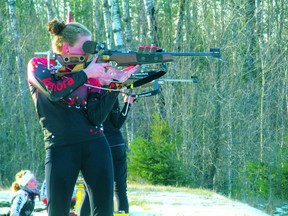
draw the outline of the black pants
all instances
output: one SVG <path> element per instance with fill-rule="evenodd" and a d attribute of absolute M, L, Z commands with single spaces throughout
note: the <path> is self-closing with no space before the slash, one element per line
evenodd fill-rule
<path fill-rule="evenodd" d="M 115 192 L 116 200 L 118 204 L 118 207 L 119 211 L 125 211 L 125 213 L 129 213 L 129 207 L 127 195 L 127 160 L 126 149 L 126 145 L 123 145 L 119 146 L 111 147 L 114 169 L 114 174 Z"/>
<path fill-rule="evenodd" d="M 79 143 L 76 145 L 71 145 L 56 147 L 46 150 L 46 158 L 45 171 L 47 187 L 48 209 L 48 216 L 68 216 L 70 207 L 72 193 L 79 173 L 81 170 L 83 176 L 90 200 L 90 205 L 92 208 L 92 215 L 103 216 L 113 216 L 113 166 L 110 148 L 105 137 L 96 140 L 83 143 Z"/>
<path fill-rule="evenodd" d="M 114 170 L 115 193 L 115 195 L 117 204 L 118 202 L 118 207 L 119 211 L 125 211 L 125 213 L 129 213 L 129 205 L 127 195 L 127 162 L 126 145 L 121 145 L 117 146 L 111 147 L 112 156 L 113 160 Z M 87 194 L 85 189 L 85 195 L 83 199 L 82 206 L 81 204 L 80 216 L 89 216 L 90 209 L 89 206 L 89 198 Z"/>

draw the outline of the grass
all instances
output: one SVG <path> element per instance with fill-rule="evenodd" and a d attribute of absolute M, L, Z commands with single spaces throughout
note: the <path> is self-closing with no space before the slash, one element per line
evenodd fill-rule
<path fill-rule="evenodd" d="M 178 187 L 157 185 L 152 185 L 144 183 L 143 184 L 139 183 L 132 182 L 128 182 L 128 194 L 129 202 L 131 206 L 138 206 L 146 210 L 151 210 L 151 204 L 155 205 L 159 205 L 163 204 L 160 197 L 158 200 L 153 198 L 153 196 L 157 196 L 157 193 L 161 193 L 166 194 L 170 192 L 173 193 L 183 193 L 184 197 L 186 193 L 189 197 L 189 195 L 194 196 L 213 201 L 220 205 L 225 205 L 227 202 L 232 201 L 243 203 L 246 203 L 270 214 L 274 212 L 275 206 L 267 206 L 264 200 L 258 200 L 260 199 L 255 200 L 251 198 L 251 200 L 242 201 L 233 199 L 234 198 L 229 198 L 224 195 L 219 194 L 207 189 L 197 188 Z M 169 204 L 177 206 L 177 205 L 181 206 L 185 200 L 181 199 L 181 194 L 179 196 L 173 197 L 171 201 L 169 200 Z M 210 205 L 209 202 L 202 202 L 203 206 Z M 257 205 L 257 203 L 264 203 L 264 206 Z M 220 199 L 217 199 L 218 194 Z"/>
<path fill-rule="evenodd" d="M 142 184 L 136 183 L 128 183 L 128 194 L 129 202 L 130 206 L 138 206 L 145 210 L 151 210 L 151 204 L 155 206 L 156 205 L 164 205 L 166 204 L 176 206 L 182 205 L 183 199 L 182 192 L 184 195 L 191 196 L 189 195 L 198 196 L 206 199 L 212 198 L 215 193 L 209 190 L 203 189 L 194 189 L 183 187 L 177 187 L 157 185 Z M 159 194 L 161 194 L 162 192 L 164 197 L 169 193 L 176 193 L 179 195 L 174 198 L 171 197 L 171 200 L 164 204 L 162 198 L 159 198 Z M 158 198 L 153 197 L 156 196 L 158 196 Z"/>
<path fill-rule="evenodd" d="M 194 189 L 183 187 L 161 186 L 163 185 L 156 186 L 147 184 L 129 183 L 128 184 L 128 190 L 131 191 L 135 191 L 140 190 L 144 192 L 182 192 L 196 195 L 200 195 L 206 197 L 211 197 L 214 193 L 214 192 L 210 190 L 204 189 L 198 188 L 200 189 Z"/>

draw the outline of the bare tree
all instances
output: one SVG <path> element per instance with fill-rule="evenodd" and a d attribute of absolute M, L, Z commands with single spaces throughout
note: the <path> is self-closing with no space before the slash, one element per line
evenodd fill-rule
<path fill-rule="evenodd" d="M 126 0 L 122 0 L 123 16 L 123 20 L 125 28 L 126 47 L 129 51 L 131 49 L 132 35 L 131 23 L 130 16 L 130 11 L 129 2 Z"/>
<path fill-rule="evenodd" d="M 123 50 L 125 46 L 124 42 L 123 29 L 122 31 L 121 16 L 119 7 L 119 3 L 118 0 L 111 0 L 112 21 L 112 29 L 114 37 L 114 42 L 117 49 L 122 50 Z"/>
<path fill-rule="evenodd" d="M 106 35 L 106 40 L 107 46 L 110 50 L 113 44 L 113 36 L 112 32 L 111 15 L 110 8 L 111 6 L 109 4 L 109 0 L 102 0 L 103 9 L 104 23 Z"/>
<path fill-rule="evenodd" d="M 48 21 L 51 21 L 54 17 L 54 16 L 51 4 L 52 4 L 52 0 L 46 0 L 44 1 L 47 9 L 47 15 Z"/>
<path fill-rule="evenodd" d="M 256 60 L 256 53 L 255 51 L 257 38 L 256 40 L 256 31 L 255 33 L 256 25 L 256 17 L 255 19 L 256 4 L 255 0 L 249 0 L 247 1 L 246 12 L 247 26 L 246 30 L 247 40 L 247 58 L 246 62 L 247 66 L 247 78 L 249 81 L 253 80 L 256 76 L 256 68 L 255 64 Z"/>
<path fill-rule="evenodd" d="M 155 12 L 156 12 L 155 8 L 152 2 L 152 0 L 143 0 L 145 5 L 148 27 L 148 32 L 149 38 L 151 38 L 153 45 L 161 47 L 160 41 L 159 40 L 158 31 L 158 27 L 157 25 Z"/>
<path fill-rule="evenodd" d="M 180 44 L 182 37 L 183 32 L 182 31 L 184 22 L 183 21 L 184 17 L 185 7 L 186 0 L 181 0 L 180 3 L 180 5 L 178 15 L 178 19 L 176 35 L 175 44 L 175 51 L 181 51 L 180 46 Z"/>
<path fill-rule="evenodd" d="M 94 29 L 93 33 L 95 38 L 96 38 L 96 34 L 100 34 L 98 33 L 104 30 L 101 27 L 101 21 L 100 23 L 101 17 L 100 19 L 101 15 L 100 13 L 101 9 L 100 7 L 99 9 L 100 1 L 101 0 L 93 0 L 93 17 Z"/>
<path fill-rule="evenodd" d="M 31 126 L 29 120 L 29 119 L 25 117 L 30 115 L 30 111 L 28 108 L 27 101 L 29 101 L 28 93 L 27 95 L 26 92 L 28 88 L 28 87 L 26 79 L 26 70 L 25 72 L 26 65 L 24 62 L 23 49 L 22 51 L 19 33 L 19 27 L 17 21 L 16 14 L 15 16 L 16 11 L 15 2 L 14 0 L 9 0 L 10 21 L 11 37 L 11 41 L 15 50 L 12 51 L 15 55 L 16 60 L 17 64 L 17 69 L 19 73 L 18 76 L 19 87 L 21 102 L 21 117 L 24 121 L 23 128 L 24 126 L 24 136 L 25 142 L 30 151 L 29 158 L 30 156 L 30 165 L 33 164 L 34 159 L 35 159 L 33 150 L 34 148 L 34 142 L 32 142 L 29 132 Z M 31 167 L 34 168 L 36 167 Z"/>

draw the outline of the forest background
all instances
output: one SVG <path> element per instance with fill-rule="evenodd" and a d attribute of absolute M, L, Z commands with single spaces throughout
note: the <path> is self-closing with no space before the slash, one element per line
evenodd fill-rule
<path fill-rule="evenodd" d="M 65 21 L 69 8 L 73 20 L 84 24 L 92 31 L 94 40 L 107 43 L 108 48 L 124 51 L 136 50 L 139 45 L 156 45 L 167 51 L 182 52 L 206 52 L 213 47 L 221 48 L 222 60 L 209 57 L 177 57 L 169 64 L 165 78 L 182 79 L 191 79 L 191 76 L 198 76 L 198 83 L 172 82 L 164 82 L 158 95 L 153 97 L 139 98 L 133 107 L 123 131 L 129 145 L 129 180 L 134 181 L 195 188 L 207 188 L 253 205 L 262 202 L 267 210 L 271 212 L 275 204 L 288 199 L 288 139 L 287 120 L 288 116 L 287 73 L 288 6 L 285 0 L 145 0 L 93 0 L 89 1 L 63 0 L 0 0 L 0 171 L 0 187 L 8 187 L 13 180 L 15 173 L 24 168 L 33 169 L 39 180 L 44 179 L 44 167 L 45 153 L 42 133 L 28 88 L 26 76 L 26 67 L 28 62 L 36 53 L 50 50 L 51 38 L 46 28 L 47 22 L 55 18 Z"/>

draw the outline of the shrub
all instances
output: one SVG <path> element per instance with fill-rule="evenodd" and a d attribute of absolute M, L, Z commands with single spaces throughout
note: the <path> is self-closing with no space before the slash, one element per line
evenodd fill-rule
<path fill-rule="evenodd" d="M 133 140 L 130 145 L 130 153 L 128 154 L 129 160 L 128 164 L 129 172 L 128 172 L 132 179 L 140 178 L 152 184 L 173 185 L 182 185 L 184 180 L 184 172 L 181 165 L 181 160 L 177 153 L 178 151 L 178 146 L 181 145 L 179 139 L 172 139 L 177 141 L 172 141 L 170 134 L 170 127 L 167 121 L 162 119 L 158 115 L 154 115 L 152 125 L 150 129 L 150 136 L 146 139 L 142 137 L 138 137 Z"/>

